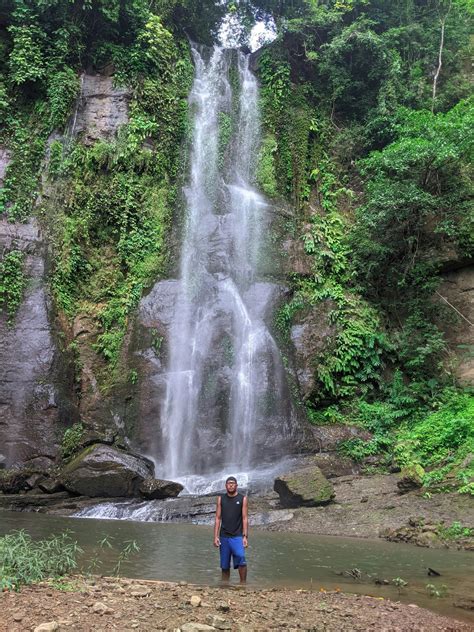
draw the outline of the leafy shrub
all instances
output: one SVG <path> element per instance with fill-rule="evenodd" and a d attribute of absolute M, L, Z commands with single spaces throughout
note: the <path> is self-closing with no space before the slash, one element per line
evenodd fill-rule
<path fill-rule="evenodd" d="M 65 68 L 64 70 L 55 72 L 50 78 L 47 92 L 50 105 L 50 124 L 51 128 L 59 128 L 64 125 L 71 111 L 72 105 L 78 93 L 79 87 L 79 79 L 76 72 L 69 68 Z"/>
<path fill-rule="evenodd" d="M 80 423 L 75 423 L 69 428 L 65 430 L 61 444 L 61 455 L 63 459 L 66 459 L 73 455 L 78 449 L 80 446 L 80 442 L 85 432 L 84 426 Z"/>
<path fill-rule="evenodd" d="M 474 537 L 474 528 L 464 527 L 459 521 L 455 521 L 448 527 L 443 526 L 439 527 L 438 532 L 441 537 L 445 539 L 454 539 Z"/>
<path fill-rule="evenodd" d="M 409 453 L 425 467 L 438 465 L 446 461 L 454 462 L 466 457 L 470 452 L 474 452 L 474 397 L 468 393 L 461 393 L 456 392 L 447 394 L 447 400 L 441 404 L 439 410 L 426 415 L 418 422 L 407 426 L 399 434 L 396 452 L 400 458 L 406 458 L 407 446 L 409 446 Z"/>
<path fill-rule="evenodd" d="M 0 589 L 13 589 L 18 590 L 20 586 L 35 583 L 48 578 L 57 578 L 65 575 L 77 567 L 76 559 L 81 550 L 79 546 L 71 538 L 68 531 L 44 540 L 35 541 L 23 529 L 0 537 Z"/>

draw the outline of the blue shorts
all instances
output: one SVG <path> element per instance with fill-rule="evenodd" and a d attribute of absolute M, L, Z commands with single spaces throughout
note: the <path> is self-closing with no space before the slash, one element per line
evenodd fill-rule
<path fill-rule="evenodd" d="M 238 536 L 232 537 L 220 536 L 220 565 L 222 570 L 229 570 L 230 568 L 231 557 L 232 557 L 234 569 L 247 565 L 243 543 L 243 536 Z"/>

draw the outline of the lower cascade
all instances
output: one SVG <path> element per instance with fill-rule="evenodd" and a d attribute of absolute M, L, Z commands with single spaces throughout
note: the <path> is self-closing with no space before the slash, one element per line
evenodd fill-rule
<path fill-rule="evenodd" d="M 216 46 L 212 51 L 192 45 L 195 68 L 195 79 L 189 99 L 193 128 L 188 181 L 184 189 L 186 207 L 179 280 L 175 285 L 174 307 L 168 330 L 168 365 L 166 369 L 160 415 L 161 435 L 154 455 L 159 476 L 176 480 L 217 472 L 224 467 L 246 472 L 289 451 L 297 426 L 280 352 L 269 330 L 275 304 L 284 289 L 265 275 L 265 256 L 270 226 L 270 207 L 253 183 L 260 138 L 257 82 L 249 67 L 249 55 Z M 159 300 L 159 291 L 151 293 L 144 302 Z"/>

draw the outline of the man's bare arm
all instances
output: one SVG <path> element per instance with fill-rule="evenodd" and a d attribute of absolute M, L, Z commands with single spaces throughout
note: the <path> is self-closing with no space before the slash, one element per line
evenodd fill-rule
<path fill-rule="evenodd" d="M 221 497 L 219 496 L 217 500 L 215 520 L 214 533 L 214 546 L 220 546 L 220 542 L 219 535 L 221 523 Z"/>
<path fill-rule="evenodd" d="M 242 514 L 243 530 L 244 546 L 246 547 L 248 543 L 248 498 L 245 496 L 243 501 Z"/>

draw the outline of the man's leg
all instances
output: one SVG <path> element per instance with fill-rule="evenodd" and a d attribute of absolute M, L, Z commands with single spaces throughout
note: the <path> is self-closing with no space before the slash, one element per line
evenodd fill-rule
<path fill-rule="evenodd" d="M 240 583 L 245 583 L 247 578 L 247 564 L 245 556 L 245 549 L 243 545 L 243 540 L 241 536 L 230 539 L 232 549 L 232 553 L 234 564 L 234 568 L 238 569 L 240 579 Z"/>
<path fill-rule="evenodd" d="M 230 549 L 229 539 L 221 536 L 220 541 L 220 564 L 222 572 L 222 582 L 228 582 L 230 578 L 231 547 Z"/>
<path fill-rule="evenodd" d="M 224 582 L 228 582 L 230 579 L 230 569 L 222 569 L 222 581 Z"/>

